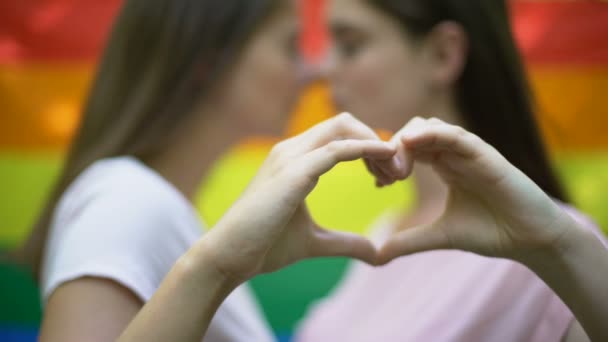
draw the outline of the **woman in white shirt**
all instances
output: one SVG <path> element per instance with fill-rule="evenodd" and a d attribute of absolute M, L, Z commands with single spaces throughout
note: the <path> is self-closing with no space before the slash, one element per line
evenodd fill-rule
<path fill-rule="evenodd" d="M 293 2 L 273 0 L 126 0 L 112 33 L 63 172 L 24 253 L 40 281 L 45 309 L 40 339 L 44 341 L 114 341 L 156 291 L 177 260 L 198 243 L 204 229 L 190 201 L 210 165 L 232 145 L 249 134 L 279 134 L 298 89 L 295 68 L 296 13 Z M 375 252 L 371 243 L 357 236 L 324 231 L 310 220 L 301 204 L 306 195 L 314 186 L 318 177 L 338 162 L 363 157 L 390 159 L 396 149 L 378 139 L 370 129 L 346 114 L 318 126 L 298 137 L 279 144 L 244 196 L 218 225 L 228 232 L 242 222 L 255 232 L 239 245 L 223 245 L 230 255 L 255 264 L 242 264 L 248 275 L 274 270 L 304 257 L 342 254 L 373 262 Z M 221 257 L 195 276 L 202 278 L 196 294 L 186 299 L 205 308 L 207 298 L 219 308 L 205 335 L 208 341 L 272 341 L 271 331 L 263 321 L 246 285 L 236 288 L 221 306 L 212 287 L 204 284 L 220 271 L 225 283 L 239 285 L 244 278 L 229 265 L 216 265 L 232 259 Z M 179 329 L 181 333 L 201 340 L 208 322 L 184 309 L 171 316 L 183 324 L 194 320 L 195 330 Z M 194 294 L 194 289 L 174 292 L 179 296 L 161 309 L 170 312 L 171 305 L 182 305 L 179 295 Z M 144 329 L 157 338 L 164 336 L 155 330 L 163 325 L 156 322 Z M 282 229 L 263 235 L 260 231 L 289 227 L 290 235 L 282 237 Z M 178 262 L 177 272 L 188 266 Z M 180 280 L 175 286 L 191 284 Z M 278 241 L 277 250 L 268 251 Z M 263 250 L 263 259 L 255 258 Z"/>

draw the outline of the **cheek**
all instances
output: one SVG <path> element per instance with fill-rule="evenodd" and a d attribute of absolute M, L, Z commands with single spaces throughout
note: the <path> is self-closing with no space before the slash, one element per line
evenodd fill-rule
<path fill-rule="evenodd" d="M 285 58 L 277 55 L 269 55 L 261 57 L 258 64 L 257 75 L 255 82 L 259 91 L 265 93 L 265 97 L 275 99 L 278 103 L 283 99 L 288 99 L 293 97 L 297 87 L 296 76 L 296 69 L 295 65 Z"/>
<path fill-rule="evenodd" d="M 268 134 L 275 135 L 280 133 L 289 117 L 291 106 L 295 101 L 297 89 L 295 69 L 290 61 L 279 55 L 273 55 L 266 50 L 265 53 L 252 53 L 239 69 L 237 90 L 234 95 L 233 105 L 238 106 L 239 120 L 252 130 L 251 134 Z"/>
<path fill-rule="evenodd" d="M 352 95 L 357 96 L 363 95 L 374 96 L 385 93 L 386 89 L 390 87 L 391 79 L 396 77 L 396 71 L 400 66 L 388 64 L 389 60 L 382 55 L 378 56 L 370 54 L 363 57 L 357 62 L 348 67 L 345 78 L 346 83 L 351 85 Z"/>
<path fill-rule="evenodd" d="M 405 122 L 404 114 L 408 109 L 409 98 L 415 90 L 415 81 L 406 58 L 394 51 L 386 50 L 380 50 L 366 53 L 344 67 L 341 75 L 334 84 L 338 104 L 359 117 L 363 121 L 375 127 L 392 130 L 397 129 Z"/>
<path fill-rule="evenodd" d="M 296 68 L 287 58 L 277 54 L 265 54 L 258 57 L 251 67 L 255 72 L 255 76 L 250 79 L 250 86 L 255 95 L 256 101 L 260 108 L 265 108 L 265 115 L 277 120 L 277 117 L 287 116 L 291 106 L 295 99 L 297 91 L 297 81 Z"/>

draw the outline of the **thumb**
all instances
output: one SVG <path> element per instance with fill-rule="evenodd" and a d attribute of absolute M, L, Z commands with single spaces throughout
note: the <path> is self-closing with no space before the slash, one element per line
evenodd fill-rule
<path fill-rule="evenodd" d="M 408 228 L 393 235 L 388 239 L 380 249 L 378 253 L 378 257 L 376 261 L 377 265 L 383 265 L 388 263 L 394 259 L 399 257 L 421 252 L 440 249 L 450 249 L 451 245 L 447 236 L 443 230 L 438 227 L 439 222 L 428 225 L 424 225 Z"/>
<path fill-rule="evenodd" d="M 313 243 L 311 244 L 310 257 L 319 257 L 338 256 L 354 258 L 370 264 L 375 264 L 377 257 L 377 250 L 370 240 L 364 237 L 351 233 L 332 231 L 317 227 L 313 233 Z"/>

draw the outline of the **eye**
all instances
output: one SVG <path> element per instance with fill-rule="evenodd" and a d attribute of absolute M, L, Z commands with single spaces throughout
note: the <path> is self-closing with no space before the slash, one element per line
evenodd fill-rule
<path fill-rule="evenodd" d="M 286 56 L 293 60 L 299 59 L 299 48 L 298 44 L 299 40 L 299 34 L 296 32 L 291 32 L 288 34 L 284 35 L 281 41 L 281 46 Z"/>
<path fill-rule="evenodd" d="M 360 42 L 351 40 L 344 40 L 337 42 L 337 45 L 336 45 L 341 56 L 345 58 L 351 58 L 356 57 L 356 55 L 360 52 L 362 45 Z"/>
<path fill-rule="evenodd" d="M 335 46 L 337 50 L 341 57 L 346 58 L 355 58 L 361 51 L 365 46 L 366 42 L 366 38 L 359 30 L 355 30 L 350 28 L 342 27 L 335 28 L 333 33 L 334 37 Z"/>
<path fill-rule="evenodd" d="M 294 59 L 298 57 L 299 53 L 298 42 L 298 36 L 297 34 L 293 34 L 288 36 L 285 43 L 285 50 L 290 57 Z"/>

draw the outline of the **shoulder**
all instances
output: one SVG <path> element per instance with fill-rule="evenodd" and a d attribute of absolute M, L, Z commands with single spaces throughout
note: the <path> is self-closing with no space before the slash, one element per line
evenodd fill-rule
<path fill-rule="evenodd" d="M 101 232 L 111 232 L 119 229 L 124 234 L 145 227 L 146 231 L 155 230 L 163 225 L 179 225 L 180 221 L 190 221 L 196 216 L 190 203 L 169 183 L 155 172 L 133 158 L 127 157 L 121 157 L 99 161 L 84 171 L 65 192 L 57 206 L 52 224 L 54 233 L 59 233 L 84 229 L 93 230 L 102 226 Z"/>
<path fill-rule="evenodd" d="M 185 200 L 170 183 L 144 164 L 132 157 L 117 157 L 98 161 L 82 172 L 68 188 L 58 204 L 57 210 L 62 211 L 67 209 L 78 210 L 92 202 L 100 203 L 104 201 L 111 202 L 115 201 L 121 204 L 128 204 L 132 207 L 151 205 L 167 205 L 174 207 L 185 204 Z"/>
<path fill-rule="evenodd" d="M 201 234 L 201 228 L 193 208 L 167 181 L 134 159 L 122 157 L 99 161 L 83 172 L 66 191 L 56 209 L 46 247 L 42 275 L 44 295 L 48 296 L 52 290 L 63 282 L 86 276 L 91 276 L 112 279 L 132 290 L 146 301 L 179 256 L 184 253 Z"/>

